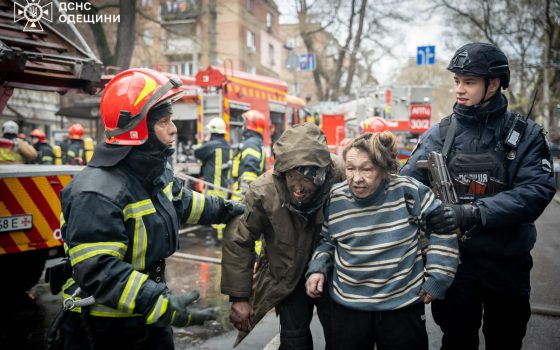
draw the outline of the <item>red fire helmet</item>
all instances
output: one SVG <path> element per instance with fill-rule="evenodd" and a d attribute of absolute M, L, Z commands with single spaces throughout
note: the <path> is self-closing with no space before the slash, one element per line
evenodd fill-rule
<path fill-rule="evenodd" d="M 181 80 L 175 76 L 169 78 L 156 70 L 141 68 L 132 68 L 124 71 L 115 76 L 107 85 L 101 97 L 100 106 L 100 112 L 105 128 L 106 142 L 110 144 L 125 145 L 139 145 L 145 142 L 148 137 L 146 117 L 150 109 L 167 102 L 172 104 L 185 93 L 179 88 L 182 84 Z"/>
<path fill-rule="evenodd" d="M 381 132 L 389 130 L 389 128 L 386 122 L 383 118 L 379 117 L 371 117 L 362 121 L 360 124 L 361 133 L 363 134 L 367 132 Z"/>
<path fill-rule="evenodd" d="M 262 135 L 264 131 L 266 124 L 266 120 L 263 114 L 256 110 L 250 110 L 242 114 L 242 116 L 245 122 L 245 127 L 247 130 L 251 130 L 256 132 Z"/>
<path fill-rule="evenodd" d="M 36 137 L 40 140 L 38 141 L 42 143 L 46 142 L 46 136 L 44 132 L 42 130 L 38 129 L 35 129 L 31 131 L 30 136 L 32 137 Z"/>

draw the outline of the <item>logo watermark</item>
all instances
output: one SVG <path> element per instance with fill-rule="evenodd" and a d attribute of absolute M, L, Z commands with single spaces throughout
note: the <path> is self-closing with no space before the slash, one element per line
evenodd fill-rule
<path fill-rule="evenodd" d="M 26 0 L 26 5 L 14 2 L 14 22 L 25 21 L 24 32 L 42 32 L 43 28 L 41 24 L 42 20 L 53 23 L 53 3 L 49 2 L 44 5 L 40 5 L 42 0 Z M 92 11 L 92 4 L 89 2 L 78 3 L 70 2 L 60 2 L 58 9 L 59 15 L 57 19 L 61 23 L 116 23 L 120 22 L 120 14 L 89 14 L 87 13 L 67 14 L 67 11 Z"/>
<path fill-rule="evenodd" d="M 43 19 L 51 23 L 53 19 L 53 10 L 52 2 L 50 2 L 45 5 L 41 6 L 41 0 L 26 0 L 26 6 L 18 3 L 14 3 L 14 22 L 25 20 L 24 32 L 42 32 L 43 30 L 40 21 Z"/>

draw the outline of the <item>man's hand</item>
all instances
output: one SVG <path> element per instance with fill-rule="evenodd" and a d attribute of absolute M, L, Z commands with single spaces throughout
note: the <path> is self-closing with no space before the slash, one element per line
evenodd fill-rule
<path fill-rule="evenodd" d="M 433 300 L 432 296 L 428 294 L 427 293 L 423 288 L 422 288 L 418 294 L 419 296 L 423 298 L 424 305 L 425 304 L 430 304 Z"/>
<path fill-rule="evenodd" d="M 249 332 L 252 328 L 254 324 L 254 311 L 250 303 L 246 301 L 240 301 L 238 302 L 233 302 L 231 307 L 230 316 L 230 320 L 234 327 L 240 331 Z"/>
<path fill-rule="evenodd" d="M 314 273 L 309 276 L 309 277 L 306 282 L 306 291 L 308 296 L 312 298 L 317 298 L 322 294 L 325 278 L 323 273 Z"/>
<path fill-rule="evenodd" d="M 437 233 L 442 234 L 446 234 L 453 233 L 458 228 L 469 228 L 472 226 L 480 223 L 480 216 L 478 208 L 471 204 L 464 204 L 460 205 L 452 204 L 444 204 L 435 210 L 427 216 L 426 220 L 427 228 L 432 230 Z"/>

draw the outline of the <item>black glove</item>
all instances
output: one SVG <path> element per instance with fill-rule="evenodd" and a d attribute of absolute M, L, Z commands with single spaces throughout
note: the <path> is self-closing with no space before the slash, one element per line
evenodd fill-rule
<path fill-rule="evenodd" d="M 220 221 L 225 223 L 227 222 L 232 218 L 233 218 L 244 213 L 245 208 L 245 204 L 241 202 L 234 200 L 224 200 L 224 208 L 225 213 L 224 213 L 227 218 L 227 219 Z"/>
<path fill-rule="evenodd" d="M 458 228 L 462 228 L 464 229 L 469 228 L 480 223 L 480 213 L 478 207 L 471 204 L 464 204 L 460 205 L 454 204 L 444 204 L 435 210 L 427 216 L 426 221 L 427 228 L 438 234 L 452 233 Z"/>
<path fill-rule="evenodd" d="M 196 301 L 199 297 L 199 291 L 197 290 L 191 291 L 193 292 L 178 295 L 168 294 L 163 297 L 168 300 L 167 310 L 160 318 L 160 320 L 173 326 L 180 327 L 187 327 L 187 326 L 203 324 L 207 320 L 216 320 L 217 315 L 214 309 L 205 309 L 198 311 L 189 312 L 188 308 L 186 307 Z"/>

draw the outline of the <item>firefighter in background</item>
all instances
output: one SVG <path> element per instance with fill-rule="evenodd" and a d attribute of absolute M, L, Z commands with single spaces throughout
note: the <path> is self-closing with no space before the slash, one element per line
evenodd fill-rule
<path fill-rule="evenodd" d="M 199 297 L 198 291 L 182 294 L 171 293 L 165 282 L 165 259 L 178 249 L 178 231 L 181 224 L 209 224 L 226 222 L 245 211 L 240 203 L 191 191 L 173 173 L 171 158 L 178 130 L 172 120 L 172 104 L 183 95 L 179 77 L 169 77 L 150 69 L 129 69 L 118 74 L 108 83 L 101 97 L 100 112 L 105 128 L 106 141 L 97 145 L 91 162 L 61 191 L 62 217 L 61 232 L 72 267 L 72 275 L 63 287 L 63 297 L 95 298 L 95 303 L 86 307 L 76 308 L 67 313 L 62 325 L 66 349 L 174 349 L 172 326 L 185 327 L 216 318 L 215 310 L 194 311 L 189 305 Z M 79 294 L 78 288 L 86 294 Z"/>
<path fill-rule="evenodd" d="M 68 130 L 68 139 L 62 144 L 63 162 L 64 164 L 77 165 L 82 165 L 86 164 L 85 159 L 85 150 L 83 138 L 84 134 L 84 130 L 82 124 L 76 123 L 70 126 Z"/>
<path fill-rule="evenodd" d="M 19 127 L 18 124 L 11 120 L 8 120 L 2 126 L 2 136 L 0 139 L 0 164 L 23 164 L 27 161 L 31 161 L 37 157 L 37 151 L 26 141 L 18 138 Z"/>
<path fill-rule="evenodd" d="M 204 143 L 194 150 L 194 155 L 202 164 L 202 176 L 204 181 L 214 184 L 216 187 L 207 186 L 206 194 L 220 197 L 226 199 L 229 194 L 221 188 L 227 188 L 231 179 L 230 175 L 231 157 L 232 159 L 231 148 L 225 139 L 226 129 L 226 125 L 222 118 L 211 118 L 206 127 L 210 135 L 209 140 Z M 222 239 L 223 234 L 224 224 L 211 225 L 213 228 L 211 233 L 207 238 L 207 244 L 217 246 Z"/>
<path fill-rule="evenodd" d="M 364 134 L 370 132 L 374 133 L 376 132 L 381 132 L 390 130 L 386 122 L 383 118 L 379 117 L 371 117 L 364 120 L 360 123 L 359 128 L 360 134 Z"/>
<path fill-rule="evenodd" d="M 250 183 L 257 179 L 265 170 L 266 155 L 264 150 L 263 137 L 263 133 L 266 126 L 266 119 L 261 113 L 255 110 L 250 110 L 242 114 L 243 122 L 243 127 L 242 138 L 237 153 L 234 158 L 233 163 L 232 176 L 235 181 L 233 191 L 239 194 L 231 197 L 234 199 L 241 199 L 243 195 L 247 190 Z"/>
<path fill-rule="evenodd" d="M 31 139 L 33 146 L 37 152 L 37 157 L 32 162 L 36 164 L 54 164 L 55 156 L 52 148 L 47 142 L 46 135 L 42 130 L 38 129 L 34 129 L 30 134 Z"/>

